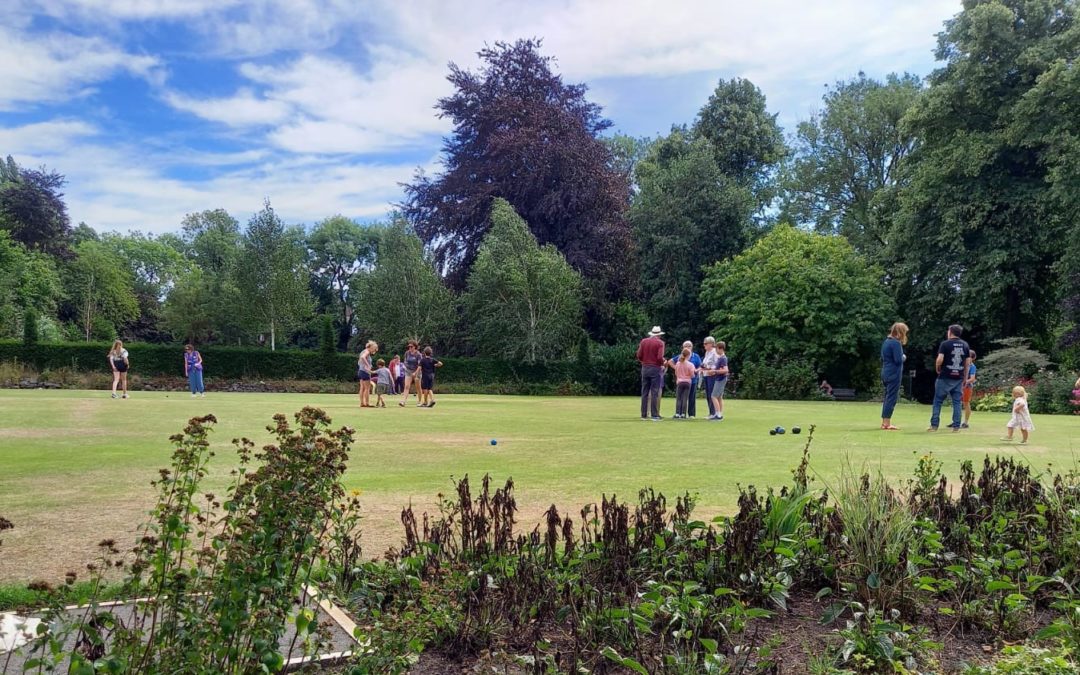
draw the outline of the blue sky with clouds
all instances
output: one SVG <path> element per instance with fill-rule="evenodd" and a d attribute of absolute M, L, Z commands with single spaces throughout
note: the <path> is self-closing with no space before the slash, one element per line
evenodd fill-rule
<path fill-rule="evenodd" d="M 367 221 L 384 217 L 417 167 L 437 171 L 440 142 L 450 125 L 434 116 L 433 103 L 448 92 L 447 62 L 474 66 L 476 50 L 493 41 L 540 36 L 567 81 L 586 83 L 617 131 L 644 136 L 667 132 L 672 124 L 690 122 L 719 78 L 746 77 L 757 83 L 788 132 L 817 109 L 825 85 L 864 71 L 872 77 L 905 70 L 924 76 L 934 67 L 935 34 L 960 7 L 960 0 L 833 0 L 829 2 L 700 0 L 423 1 L 419 0 L 3 0 L 0 4 L 0 144 L 0 155 L 12 154 L 22 166 L 46 165 L 68 176 L 67 199 L 73 222 L 84 221 L 99 230 L 162 232 L 177 229 L 185 213 L 221 207 L 245 222 L 267 196 L 286 221 L 309 224 L 336 213 Z"/>

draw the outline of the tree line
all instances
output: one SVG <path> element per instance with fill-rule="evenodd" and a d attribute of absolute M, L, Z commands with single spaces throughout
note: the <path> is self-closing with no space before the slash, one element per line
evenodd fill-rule
<path fill-rule="evenodd" d="M 1080 40 L 1075 0 L 973 0 L 943 26 L 937 49 L 938 68 L 925 77 L 900 72 L 878 80 L 860 72 L 827 88 L 819 110 L 786 137 L 758 86 L 743 78 L 721 79 L 693 120 L 677 121 L 664 136 L 637 138 L 615 133 L 583 84 L 565 83 L 539 39 L 496 44 L 480 51 L 481 66 L 473 71 L 450 64 L 453 92 L 435 106 L 454 126 L 444 141 L 439 174 L 416 173 L 388 222 L 364 224 L 337 215 L 307 226 L 283 223 L 268 200 L 244 225 L 221 209 L 189 214 L 174 234 L 98 233 L 84 223 L 71 227 L 61 191 L 65 180 L 53 171 L 0 163 L 0 334 L 17 338 L 29 321 L 41 339 L 110 339 L 313 347 L 327 333 L 339 351 L 371 337 L 395 349 L 411 337 L 447 352 L 533 361 L 572 356 L 581 341 L 614 344 L 635 340 L 656 323 L 678 340 L 720 334 L 747 365 L 786 367 L 872 382 L 880 336 L 894 319 L 911 324 L 914 351 L 929 352 L 949 322 L 962 323 L 977 348 L 1020 335 L 1061 361 L 1075 365 L 1080 357 L 1080 80 L 1076 65 Z"/>

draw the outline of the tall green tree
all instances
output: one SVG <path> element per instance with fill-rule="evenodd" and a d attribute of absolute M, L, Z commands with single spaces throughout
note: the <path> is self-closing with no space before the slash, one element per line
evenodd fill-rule
<path fill-rule="evenodd" d="M 362 225 L 337 214 L 317 223 L 307 237 L 307 245 L 310 252 L 313 276 L 317 287 L 333 297 L 333 308 L 337 317 L 338 333 L 337 344 L 339 349 L 344 349 L 352 334 L 354 326 L 354 304 L 351 296 L 354 277 L 362 270 L 371 268 L 374 264 L 378 241 L 378 228 Z"/>
<path fill-rule="evenodd" d="M 135 294 L 133 278 L 124 260 L 106 245 L 97 241 L 84 241 L 74 248 L 75 257 L 65 268 L 64 285 L 72 314 L 76 317 L 82 333 L 87 341 L 116 334 L 124 324 L 137 319 L 139 312 L 139 305 Z"/>
<path fill-rule="evenodd" d="M 706 318 L 697 298 L 706 265 L 731 256 L 742 250 L 750 240 L 755 202 L 752 192 L 724 173 L 718 164 L 713 146 L 707 139 L 685 128 L 677 127 L 667 136 L 655 142 L 646 157 L 636 164 L 638 191 L 630 215 L 640 250 L 640 285 L 652 322 L 661 324 L 669 334 L 689 338 L 704 336 L 707 329 Z"/>
<path fill-rule="evenodd" d="M 701 301 L 715 327 L 713 334 L 729 343 L 732 355 L 746 362 L 781 364 L 787 361 L 808 361 L 820 372 L 839 370 L 850 372 L 859 361 L 874 360 L 886 328 L 895 319 L 894 306 L 881 281 L 882 272 L 854 250 L 845 238 L 804 232 L 786 224 L 778 226 L 743 253 L 709 268 L 701 290 Z"/>
<path fill-rule="evenodd" d="M 776 121 L 776 114 L 768 113 L 765 95 L 750 80 L 735 78 L 730 80 L 721 79 L 709 99 L 699 112 L 694 128 L 695 132 L 708 140 L 713 150 L 718 168 L 726 176 L 751 191 L 759 210 L 768 205 L 775 196 L 774 174 L 777 168 L 788 152 L 781 129 Z"/>
<path fill-rule="evenodd" d="M 177 281 L 165 303 L 163 311 L 169 331 L 176 337 L 191 335 L 190 340 L 223 342 L 238 345 L 251 334 L 236 278 L 237 267 L 243 254 L 241 229 L 238 221 L 222 208 L 189 214 L 182 220 L 179 248 L 198 271 L 198 275 L 186 275 Z M 198 316 L 183 313 L 179 307 L 202 307 L 202 314 Z M 179 295 L 174 299 L 173 294 L 179 291 Z"/>
<path fill-rule="evenodd" d="M 54 260 L 49 256 L 28 249 L 20 243 L 13 240 L 7 232 L 0 230 L 0 337 L 17 338 L 21 318 L 28 309 L 40 316 L 53 317 L 63 291 L 59 275 Z"/>
<path fill-rule="evenodd" d="M 379 234 L 374 268 L 357 273 L 352 296 L 355 303 L 356 321 L 362 334 L 369 335 L 387 349 L 401 349 L 410 338 L 424 344 L 448 344 L 453 331 L 456 315 L 456 303 L 452 293 L 443 283 L 431 260 L 425 253 L 423 245 L 404 220 L 396 220 Z"/>
<path fill-rule="evenodd" d="M 673 335 L 700 338 L 707 330 L 707 323 L 697 298 L 706 265 L 741 252 L 757 231 L 756 219 L 773 199 L 772 177 L 787 151 L 775 115 L 768 113 L 764 94 L 752 83 L 744 79 L 721 80 L 691 128 L 674 127 L 669 135 L 652 143 L 645 157 L 637 162 L 635 171 L 637 191 L 629 214 L 640 250 L 640 287 L 650 316 Z"/>
<path fill-rule="evenodd" d="M 1031 128 L 1052 129 L 1065 117 L 1077 118 L 1078 108 L 1053 98 L 1053 104 L 1033 110 L 1022 105 L 1043 80 L 1062 67 L 1074 68 L 1080 53 L 1075 25 L 1077 6 L 1072 0 L 967 0 L 962 11 L 940 32 L 936 56 L 944 64 L 929 77 L 930 86 L 910 110 L 905 122 L 919 141 L 909 160 L 910 183 L 900 194 L 898 218 L 890 243 L 888 267 L 903 314 L 914 319 L 913 341 L 928 346 L 938 331 L 918 330 L 923 322 L 958 321 L 973 329 L 976 341 L 1013 336 L 1045 337 L 1056 322 L 1058 297 L 1053 269 L 1061 252 L 1066 223 L 1076 216 L 1053 206 L 1049 158 L 1054 143 L 1045 135 L 1017 133 Z"/>
<path fill-rule="evenodd" d="M 523 360 L 530 363 L 549 358 L 563 358 L 574 348 L 580 336 L 582 319 L 581 278 L 552 244 L 540 246 L 524 221 L 507 201 L 497 198 L 491 206 L 490 227 L 468 278 L 467 290 L 462 299 L 470 340 L 479 353 L 487 356 Z"/>
<path fill-rule="evenodd" d="M 267 199 L 263 208 L 250 219 L 242 238 L 242 253 L 235 265 L 235 280 L 246 312 L 255 324 L 269 332 L 271 350 L 275 350 L 278 336 L 297 324 L 312 310 L 313 302 L 307 286 L 308 270 L 306 263 L 302 229 L 287 228 Z"/>
<path fill-rule="evenodd" d="M 800 224 L 812 224 L 819 232 L 842 234 L 861 252 L 878 260 L 888 243 L 902 173 L 901 164 L 914 148 L 915 138 L 910 128 L 900 123 L 921 92 L 921 81 L 917 76 L 889 74 L 883 83 L 860 73 L 855 79 L 839 82 L 825 94 L 821 111 L 798 125 L 794 146 L 794 155 L 783 182 L 785 216 Z"/>
<path fill-rule="evenodd" d="M 124 328 L 124 333 L 137 340 L 159 342 L 167 339 L 167 333 L 160 324 L 163 301 L 168 291 L 180 277 L 190 270 L 191 264 L 177 248 L 166 241 L 134 231 L 126 234 L 108 233 L 101 236 L 100 241 L 126 263 L 132 276 L 134 289 L 139 305 L 139 316 Z"/>

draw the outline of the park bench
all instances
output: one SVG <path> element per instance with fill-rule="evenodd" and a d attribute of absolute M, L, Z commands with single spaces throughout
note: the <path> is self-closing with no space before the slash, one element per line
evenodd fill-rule
<path fill-rule="evenodd" d="M 856 393 L 854 389 L 850 388 L 842 388 L 834 387 L 832 390 L 832 396 L 834 400 L 841 401 L 854 401 L 856 398 Z"/>

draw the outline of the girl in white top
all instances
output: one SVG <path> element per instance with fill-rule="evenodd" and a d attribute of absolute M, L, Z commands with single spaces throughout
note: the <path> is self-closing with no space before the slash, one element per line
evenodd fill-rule
<path fill-rule="evenodd" d="M 122 341 L 118 339 L 114 342 L 107 356 L 113 375 L 112 393 L 111 398 L 117 398 L 117 388 L 118 384 L 122 384 L 122 398 L 128 398 L 127 374 L 129 367 L 128 351 L 124 349 Z"/>
<path fill-rule="evenodd" d="M 1012 441 L 1015 428 L 1020 428 L 1022 437 L 1021 443 L 1027 443 L 1030 431 L 1034 430 L 1034 426 L 1030 414 L 1026 398 L 1026 390 L 1021 386 L 1015 386 L 1012 391 L 1013 401 L 1012 416 L 1007 425 L 1007 436 L 1002 440 Z"/>

